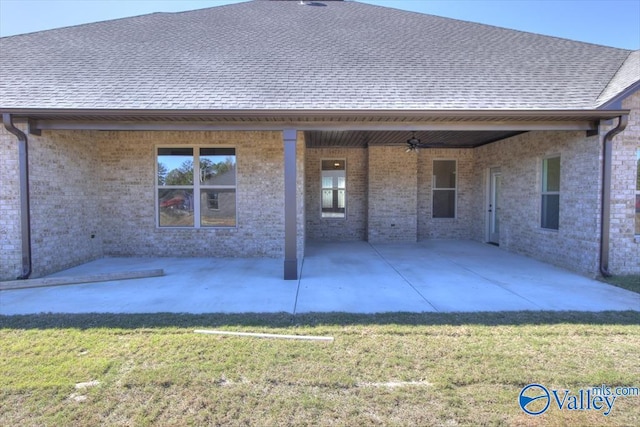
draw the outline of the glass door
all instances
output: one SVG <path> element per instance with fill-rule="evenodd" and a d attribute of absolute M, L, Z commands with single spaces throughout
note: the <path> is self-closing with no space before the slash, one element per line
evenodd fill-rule
<path fill-rule="evenodd" d="M 488 214 L 489 212 L 489 242 L 498 245 L 500 240 L 500 209 L 501 187 L 501 172 L 499 168 L 492 168 L 490 171 L 490 180 L 489 203 Z"/>

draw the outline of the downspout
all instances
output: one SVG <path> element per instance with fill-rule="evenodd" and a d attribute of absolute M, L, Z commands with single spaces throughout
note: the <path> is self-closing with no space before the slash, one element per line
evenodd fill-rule
<path fill-rule="evenodd" d="M 624 131 L 628 123 L 628 115 L 623 115 L 618 117 L 618 125 L 607 133 L 603 140 L 603 173 L 602 177 L 601 218 L 600 260 L 600 272 L 603 277 L 610 277 L 609 266 L 610 234 L 610 216 L 612 168 L 613 138 L 618 134 Z"/>
<path fill-rule="evenodd" d="M 22 273 L 16 280 L 28 279 L 32 272 L 31 245 L 31 236 L 29 186 L 28 159 L 28 147 L 26 134 L 14 126 L 11 114 L 7 113 L 2 113 L 4 128 L 17 137 L 18 141 L 19 169 L 20 194 L 21 227 L 22 249 Z"/>

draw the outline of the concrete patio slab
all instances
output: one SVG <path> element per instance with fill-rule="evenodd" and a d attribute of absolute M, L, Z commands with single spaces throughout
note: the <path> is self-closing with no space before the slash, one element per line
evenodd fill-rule
<path fill-rule="evenodd" d="M 379 255 L 373 246 L 359 242 L 345 242 L 343 243 L 313 243 L 306 248 L 300 283 L 296 312 L 343 312 L 360 313 L 383 312 L 424 312 L 435 311 L 434 307 L 425 299 Z"/>
<path fill-rule="evenodd" d="M 285 312 L 292 313 L 340 311 L 358 313 L 395 312 L 458 312 L 481 311 L 548 310 L 604 311 L 609 310 L 640 310 L 640 295 L 525 257 L 509 253 L 496 247 L 469 241 L 429 241 L 417 243 L 372 245 L 366 242 L 324 243 L 308 243 L 299 281 L 282 280 L 282 259 L 192 258 L 105 258 L 58 273 L 51 277 L 163 268 L 166 276 L 129 280 L 39 288 L 0 291 L 0 314 L 63 313 L 152 313 L 156 312 L 197 313 Z"/>
<path fill-rule="evenodd" d="M 640 310 L 640 295 L 580 275 L 530 258 L 507 252 L 495 246 L 471 242 L 460 245 L 458 241 L 443 240 L 397 245 L 381 245 L 376 247 L 383 257 L 395 266 L 438 311 L 493 311 L 516 310 L 574 310 L 583 311 Z"/>
<path fill-rule="evenodd" d="M 156 312 L 197 313 L 219 312 L 225 313 L 255 311 L 262 312 L 291 312 L 295 304 L 298 283 L 282 281 L 282 261 L 273 259 L 167 258 L 105 258 L 55 274 L 63 276 L 101 272 L 155 268 L 164 268 L 165 276 L 153 278 L 42 288 L 26 289 L 0 292 L 0 314 L 16 314 L 45 312 L 66 313 L 108 312 L 113 313 L 152 313 Z"/>
<path fill-rule="evenodd" d="M 424 296 L 437 311 L 487 311 L 522 310 L 539 310 L 538 306 L 525 298 L 502 287 L 494 281 L 479 275 L 471 270 L 462 268 L 452 260 L 442 256 L 430 249 L 420 245 L 410 248 L 390 245 L 378 248 L 388 262 L 392 263 L 400 274 L 408 280 L 420 294 Z M 409 256 L 413 261 L 402 261 Z M 415 257 L 420 260 L 419 264 L 415 261 Z"/>

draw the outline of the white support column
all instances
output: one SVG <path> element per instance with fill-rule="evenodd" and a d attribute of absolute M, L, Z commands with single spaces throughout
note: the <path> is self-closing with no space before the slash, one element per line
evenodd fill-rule
<path fill-rule="evenodd" d="M 284 154 L 284 183 L 285 195 L 284 199 L 285 231 L 285 243 L 284 280 L 298 280 L 297 241 L 297 211 L 296 188 L 296 177 L 297 173 L 296 162 L 296 154 L 297 132 L 295 129 L 285 129 L 283 132 Z"/>

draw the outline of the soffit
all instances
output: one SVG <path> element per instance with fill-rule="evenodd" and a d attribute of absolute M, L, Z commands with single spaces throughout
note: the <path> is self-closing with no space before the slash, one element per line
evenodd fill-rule
<path fill-rule="evenodd" d="M 461 147 L 472 147 L 485 144 L 523 132 L 535 130 L 595 130 L 601 120 L 609 120 L 629 113 L 625 110 L 543 110 L 539 111 L 525 110 L 470 111 L 466 110 L 409 111 L 393 110 L 371 111 L 336 110 L 310 111 L 271 111 L 249 110 L 241 111 L 117 110 L 53 110 L 3 109 L 2 113 L 10 113 L 15 122 L 29 122 L 31 131 L 46 130 L 179 131 L 235 131 L 296 129 L 305 132 L 308 147 L 327 147 L 331 146 L 358 147 L 373 145 L 402 143 L 411 135 L 407 132 L 417 131 L 416 136 L 426 143 L 442 146 Z"/>
<path fill-rule="evenodd" d="M 80 127 L 84 122 L 88 127 L 92 123 L 156 123 L 160 122 L 181 123 L 241 124 L 297 124 L 304 126 L 321 128 L 344 125 L 355 128 L 359 125 L 378 124 L 382 126 L 407 123 L 423 124 L 470 123 L 485 123 L 499 125 L 511 123 L 526 123 L 591 122 L 612 119 L 624 114 L 628 114 L 628 110 L 522 110 L 492 109 L 459 110 L 447 109 L 425 110 L 398 109 L 392 110 L 369 110 L 339 109 L 313 110 L 294 109 L 280 110 L 260 110 L 256 109 L 242 110 L 163 110 L 77 109 L 56 109 L 0 108 L 0 112 L 10 114 L 17 120 L 36 120 L 44 126 L 60 123 L 75 123 Z"/>

